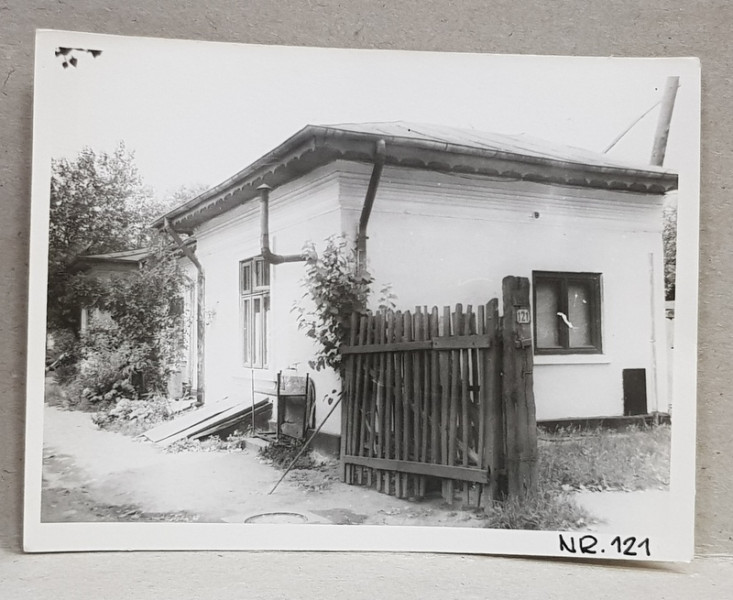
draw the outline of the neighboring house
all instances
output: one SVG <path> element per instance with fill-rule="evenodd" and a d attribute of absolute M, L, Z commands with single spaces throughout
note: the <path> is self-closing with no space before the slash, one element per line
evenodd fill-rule
<path fill-rule="evenodd" d="M 305 127 L 285 142 L 226 181 L 170 212 L 155 224 L 195 236 L 197 258 L 205 274 L 205 386 L 207 404 L 239 398 L 249 403 L 253 389 L 294 364 L 303 375 L 313 354 L 312 342 L 298 330 L 292 306 L 302 295 L 303 262 L 266 263 L 262 253 L 260 186 L 269 185 L 269 250 L 280 255 L 298 254 L 308 240 L 322 248 L 324 239 L 343 232 L 355 238 L 369 188 L 378 183 L 368 226 L 367 266 L 379 285 L 390 283 L 400 308 L 461 303 L 477 305 L 501 295 L 502 278 L 509 275 L 528 277 L 533 286 L 534 374 L 537 419 L 592 418 L 668 411 L 662 237 L 663 195 L 677 188 L 677 175 L 658 167 L 628 165 L 602 154 L 529 139 L 435 126 L 397 122 Z M 330 408 L 322 397 L 339 385 L 334 373 L 311 373 L 316 385 L 318 423 Z M 336 413 L 323 428 L 326 443 L 339 437 L 340 418 Z"/>
<path fill-rule="evenodd" d="M 195 270 L 187 259 L 180 257 L 180 263 L 184 273 L 190 283 L 187 287 L 183 300 L 182 314 L 187 316 L 189 320 L 187 331 L 187 341 L 184 357 L 177 371 L 172 375 L 168 385 L 170 397 L 179 398 L 190 394 L 197 387 L 196 358 L 197 354 L 196 333 L 196 320 L 189 317 L 195 312 L 195 283 L 196 279 Z M 137 249 L 93 255 L 81 255 L 76 258 L 72 266 L 73 271 L 82 273 L 87 277 L 108 280 L 114 277 L 123 277 L 139 269 L 150 255 L 150 248 Z M 87 332 L 91 319 L 105 319 L 105 312 L 95 307 L 81 307 L 80 326 L 80 333 Z M 195 247 L 193 240 L 186 243 L 191 247 Z"/>
<path fill-rule="evenodd" d="M 111 277 L 124 276 L 139 269 L 142 263 L 150 254 L 149 249 L 144 248 L 94 255 L 79 255 L 72 264 L 72 272 L 82 272 L 87 277 L 110 281 Z M 80 307 L 80 334 L 88 330 L 90 319 L 103 317 L 103 313 L 97 307 Z"/>

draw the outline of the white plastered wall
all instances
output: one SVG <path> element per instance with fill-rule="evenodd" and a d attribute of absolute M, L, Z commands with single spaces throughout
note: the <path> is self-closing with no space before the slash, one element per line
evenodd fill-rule
<path fill-rule="evenodd" d="M 648 411 L 667 409 L 666 363 L 661 230 L 661 197 L 441 174 L 404 169 L 385 168 L 368 228 L 369 270 L 376 276 L 375 289 L 388 282 L 397 296 L 398 308 L 411 308 L 416 305 L 479 304 L 501 295 L 501 281 L 506 274 L 531 278 L 534 270 L 602 273 L 602 355 L 535 356 L 535 393 L 538 420 L 623 415 L 622 369 L 646 368 Z M 252 379 L 274 379 L 277 372 L 294 365 L 300 373 L 310 372 L 316 384 L 317 408 L 316 419 L 319 423 L 330 409 L 323 396 L 339 385 L 334 372 L 314 373 L 308 365 L 315 346 L 298 328 L 291 307 L 301 296 L 302 262 L 272 266 L 271 276 L 270 360 L 267 369 L 250 370 L 242 365 L 239 313 L 239 262 L 260 253 L 259 203 L 255 200 L 206 223 L 197 233 L 197 252 L 206 272 L 206 402 L 251 398 Z M 270 234 L 272 251 L 283 254 L 300 253 L 305 242 L 312 241 L 321 249 L 327 237 L 344 232 L 354 236 L 372 167 L 340 161 L 272 191 L 270 199 Z M 340 416 L 338 408 L 323 428 L 324 433 L 339 435 Z"/>
<path fill-rule="evenodd" d="M 239 299 L 239 262 L 260 255 L 260 203 L 255 199 L 204 224 L 197 232 L 197 254 L 206 272 L 206 403 L 237 400 L 248 402 L 252 399 L 252 379 L 273 381 L 279 371 L 295 366 L 299 374 L 310 373 L 316 387 L 316 420 L 320 423 L 330 408 L 323 396 L 338 386 L 335 373 L 313 371 L 307 364 L 313 357 L 314 345 L 298 327 L 292 306 L 304 293 L 300 283 L 304 273 L 303 262 L 285 263 L 271 266 L 269 341 L 269 357 L 267 369 L 251 369 L 243 365 Z M 326 238 L 340 232 L 337 177 L 331 169 L 323 168 L 272 191 L 270 197 L 270 245 L 273 252 L 281 254 L 299 254 L 306 242 L 311 241 L 320 249 Z M 335 413 L 328 421 L 322 431 L 338 435 L 340 429 L 339 414 Z"/>
<path fill-rule="evenodd" d="M 406 169 L 385 168 L 369 224 L 368 256 L 370 270 L 377 279 L 375 289 L 390 283 L 402 310 L 421 305 L 479 304 L 500 296 L 502 279 L 506 274 L 531 278 L 534 270 L 602 273 L 602 355 L 535 356 L 534 376 L 538 420 L 622 415 L 623 411 L 622 369 L 646 368 L 648 411 L 667 411 L 667 395 L 661 226 L 662 197 L 639 194 L 450 175 Z M 371 170 L 369 166 L 340 163 L 344 230 L 355 230 Z"/>

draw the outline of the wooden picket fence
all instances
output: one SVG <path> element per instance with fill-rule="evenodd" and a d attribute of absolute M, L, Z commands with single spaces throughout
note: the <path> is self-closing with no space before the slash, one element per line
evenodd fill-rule
<path fill-rule="evenodd" d="M 440 490 L 446 501 L 453 503 L 457 492 L 462 492 L 463 502 L 479 504 L 482 496 L 495 497 L 499 492 L 498 478 L 504 467 L 504 440 L 501 395 L 502 348 L 498 301 L 494 300 L 473 310 L 471 306 L 444 307 L 441 314 L 437 308 L 417 307 L 413 312 L 387 311 L 352 317 L 349 344 L 341 349 L 344 363 L 345 393 L 342 414 L 342 461 L 346 483 L 375 487 L 378 491 L 401 497 L 424 497 L 428 492 Z"/>

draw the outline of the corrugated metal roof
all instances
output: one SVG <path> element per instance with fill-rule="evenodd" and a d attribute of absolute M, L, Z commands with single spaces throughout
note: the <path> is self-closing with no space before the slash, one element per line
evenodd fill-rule
<path fill-rule="evenodd" d="M 400 121 L 387 122 L 349 123 L 326 125 L 321 127 L 337 130 L 448 144 L 515 155 L 519 157 L 527 157 L 567 162 L 594 167 L 624 168 L 654 172 L 668 172 L 661 168 L 646 164 L 636 164 L 612 158 L 603 153 L 547 141 L 523 134 L 515 135 L 501 134 L 441 125 Z"/>

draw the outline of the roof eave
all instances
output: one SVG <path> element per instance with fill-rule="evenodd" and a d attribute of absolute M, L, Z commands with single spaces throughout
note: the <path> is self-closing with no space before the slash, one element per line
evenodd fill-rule
<path fill-rule="evenodd" d="M 373 158 L 375 143 L 382 138 L 387 145 L 386 165 L 437 171 L 518 179 L 540 183 L 627 191 L 658 195 L 676 189 L 678 184 L 677 174 L 656 168 L 643 169 L 583 164 L 564 160 L 531 156 L 435 141 L 351 131 L 325 126 L 308 125 L 279 146 L 230 178 L 156 220 L 152 226 L 162 229 L 166 219 L 178 230 L 191 231 L 200 224 L 258 196 L 256 188 L 264 183 L 275 188 L 317 167 L 339 159 L 368 163 Z"/>

